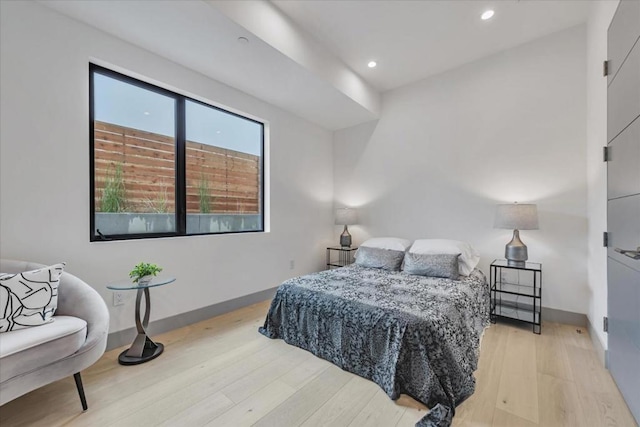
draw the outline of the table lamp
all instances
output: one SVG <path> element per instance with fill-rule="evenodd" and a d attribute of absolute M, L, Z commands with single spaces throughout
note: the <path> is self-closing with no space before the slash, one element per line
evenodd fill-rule
<path fill-rule="evenodd" d="M 337 225 L 344 225 L 344 229 L 342 234 L 340 236 L 340 245 L 343 247 L 350 247 L 352 243 L 352 238 L 348 230 L 348 225 L 353 225 L 357 223 L 357 212 L 355 209 L 347 208 L 341 208 L 336 210 L 335 223 Z"/>
<path fill-rule="evenodd" d="M 528 258 L 527 246 L 520 240 L 519 234 L 519 230 L 534 230 L 539 228 L 538 223 L 537 206 L 534 204 L 518 204 L 517 202 L 513 204 L 502 204 L 497 206 L 494 228 L 509 229 L 513 229 L 513 239 L 505 246 L 505 258 L 507 259 L 508 265 L 521 267 L 525 265 L 525 262 Z"/>

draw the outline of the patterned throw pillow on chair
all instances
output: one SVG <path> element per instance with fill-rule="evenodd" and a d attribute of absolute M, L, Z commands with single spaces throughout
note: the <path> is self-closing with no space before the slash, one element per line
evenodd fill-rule
<path fill-rule="evenodd" d="M 53 321 L 53 315 L 57 307 L 58 295 L 58 288 L 60 277 L 64 271 L 65 263 L 58 264 L 36 270 L 13 274 L 0 274 L 0 333 L 29 327 L 42 325 Z"/>

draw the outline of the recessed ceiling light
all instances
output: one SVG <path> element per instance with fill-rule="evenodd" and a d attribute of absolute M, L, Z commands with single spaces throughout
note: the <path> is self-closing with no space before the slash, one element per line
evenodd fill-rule
<path fill-rule="evenodd" d="M 377 62 L 375 61 L 371 61 L 367 64 L 369 68 L 373 68 L 377 66 Z"/>
<path fill-rule="evenodd" d="M 246 37 L 240 36 L 242 37 L 238 37 L 237 41 L 240 43 L 245 44 L 249 43 L 249 39 Z"/>
<path fill-rule="evenodd" d="M 483 12 L 481 16 L 482 21 L 483 20 L 487 20 L 493 17 L 495 12 L 492 10 L 488 10 L 484 12 Z"/>
<path fill-rule="evenodd" d="M 147 115 L 150 115 L 150 112 L 146 111 L 142 114 L 149 116 Z"/>
<path fill-rule="evenodd" d="M 217 129 L 216 134 L 220 134 L 221 132 L 222 131 L 218 130 Z"/>

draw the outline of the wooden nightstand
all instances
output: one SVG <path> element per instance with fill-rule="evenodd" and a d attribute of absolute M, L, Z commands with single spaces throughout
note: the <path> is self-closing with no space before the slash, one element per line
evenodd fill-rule
<path fill-rule="evenodd" d="M 327 247 L 326 252 L 326 264 L 328 269 L 343 267 L 350 264 L 354 263 L 354 258 L 355 252 L 359 248 L 355 247 L 338 247 Z"/>

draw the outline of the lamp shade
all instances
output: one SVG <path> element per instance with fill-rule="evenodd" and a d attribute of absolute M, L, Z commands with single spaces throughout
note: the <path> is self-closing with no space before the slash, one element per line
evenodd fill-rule
<path fill-rule="evenodd" d="M 537 205 L 533 204 L 515 204 L 505 204 L 497 205 L 494 228 L 521 230 L 534 230 L 539 228 L 538 224 Z"/>
<path fill-rule="evenodd" d="M 336 210 L 335 223 L 337 225 L 352 225 L 357 223 L 357 212 L 355 209 L 347 208 L 341 208 Z"/>

